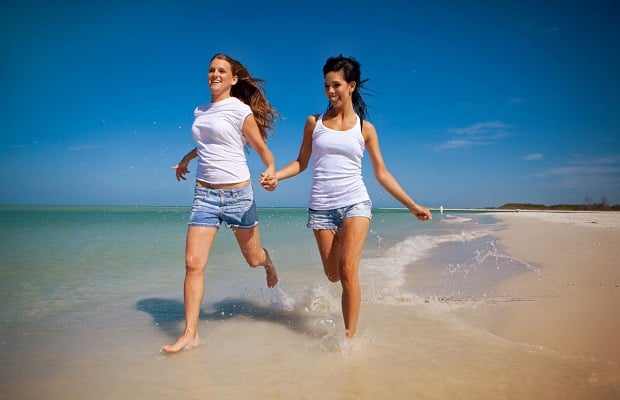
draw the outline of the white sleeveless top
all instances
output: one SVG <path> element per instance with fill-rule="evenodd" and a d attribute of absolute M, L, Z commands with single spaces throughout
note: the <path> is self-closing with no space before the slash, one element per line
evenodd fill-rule
<path fill-rule="evenodd" d="M 229 184 L 241 182 L 250 179 L 250 172 L 246 161 L 245 148 L 247 141 L 242 132 L 242 128 L 245 120 L 252 112 L 250 107 L 234 96 L 214 103 L 206 103 L 197 107 L 194 113 L 195 118 L 192 127 L 192 135 L 195 141 L 199 158 L 196 176 L 198 180 L 213 184 Z"/>
<path fill-rule="evenodd" d="M 359 116 L 354 127 L 346 131 L 339 131 L 328 128 L 322 124 L 323 115 L 319 115 L 312 136 L 312 154 L 313 176 L 310 201 L 309 207 L 314 210 L 327 210 L 339 208 L 370 200 L 362 176 L 362 160 L 365 147 L 365 142 L 361 132 L 361 126 Z"/>

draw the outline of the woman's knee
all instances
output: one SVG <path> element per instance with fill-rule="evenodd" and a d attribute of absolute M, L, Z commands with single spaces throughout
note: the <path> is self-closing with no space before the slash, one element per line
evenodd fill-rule
<path fill-rule="evenodd" d="M 342 260 L 340 267 L 340 279 L 344 285 L 351 282 L 357 282 L 358 278 L 358 263 L 347 260 Z"/>
<path fill-rule="evenodd" d="M 324 272 L 329 281 L 334 283 L 340 281 L 339 263 L 335 262 L 331 262 L 325 261 L 323 265 Z"/>
<path fill-rule="evenodd" d="M 196 258 L 186 258 L 185 263 L 185 269 L 187 274 L 203 274 L 206 266 L 206 261 L 200 260 L 194 259 Z"/>
<path fill-rule="evenodd" d="M 255 268 L 260 266 L 264 266 L 267 262 L 267 256 L 266 252 L 263 248 L 259 248 L 254 250 L 245 252 L 244 256 L 248 265 L 252 268 Z"/>

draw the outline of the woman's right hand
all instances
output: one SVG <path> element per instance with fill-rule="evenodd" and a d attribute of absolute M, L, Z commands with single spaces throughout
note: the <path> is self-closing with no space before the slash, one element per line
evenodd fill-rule
<path fill-rule="evenodd" d="M 188 162 L 183 159 L 180 163 L 172 167 L 175 171 L 176 177 L 178 181 L 185 180 L 187 180 L 186 179 L 185 175 L 190 172 L 187 167 L 188 167 Z"/>
<path fill-rule="evenodd" d="M 273 174 L 261 173 L 260 183 L 263 188 L 268 191 L 273 191 L 275 190 L 278 183 L 278 181 L 275 175 L 276 174 Z"/>
<path fill-rule="evenodd" d="M 189 173 L 188 166 L 190 161 L 194 158 L 198 157 L 197 149 L 195 148 L 186 154 L 178 164 L 172 167 L 175 171 L 176 177 L 178 181 L 186 180 L 185 175 Z"/>

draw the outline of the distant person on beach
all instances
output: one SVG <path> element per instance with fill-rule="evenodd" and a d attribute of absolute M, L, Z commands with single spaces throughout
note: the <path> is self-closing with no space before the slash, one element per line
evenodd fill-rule
<path fill-rule="evenodd" d="M 260 182 L 266 190 L 273 190 L 279 181 L 297 175 L 306 169 L 311 157 L 313 174 L 307 227 L 313 230 L 327 278 L 332 282 L 340 282 L 342 287 L 342 310 L 347 338 L 353 338 L 356 332 L 361 302 L 361 293 L 358 275 L 358 270 L 364 244 L 370 225 L 372 204 L 362 178 L 362 155 L 367 148 L 377 181 L 395 198 L 420 220 L 432 219 L 430 211 L 412 200 L 386 168 L 381 154 L 377 133 L 373 125 L 364 119 L 367 113 L 366 105 L 360 93 L 362 85 L 360 64 L 356 59 L 340 56 L 328 58 L 323 68 L 325 93 L 329 102 L 327 110 L 322 114 L 308 116 L 305 124 L 303 138 L 297 159 L 276 172 L 275 177 L 266 177 Z"/>
<path fill-rule="evenodd" d="M 275 176 L 275 158 L 266 144 L 267 133 L 279 115 L 266 98 L 261 86 L 264 81 L 252 77 L 246 68 L 239 62 L 226 55 L 216 54 L 211 60 L 207 77 L 211 95 L 211 101 L 195 108 L 192 132 L 196 145 L 175 167 L 177 180 L 186 180 L 189 162 L 198 156 L 195 193 L 187 231 L 185 258 L 184 301 L 185 309 L 185 328 L 183 333 L 173 345 L 161 347 L 163 352 L 173 353 L 199 345 L 198 328 L 199 313 L 204 294 L 204 273 L 210 250 L 220 226 L 223 221 L 232 229 L 247 264 L 252 268 L 263 266 L 266 272 L 267 287 L 274 288 L 278 281 L 276 270 L 268 253 L 261 245 L 258 226 L 257 212 L 245 152 L 247 144 L 255 150 L 266 167 L 261 179 Z"/>

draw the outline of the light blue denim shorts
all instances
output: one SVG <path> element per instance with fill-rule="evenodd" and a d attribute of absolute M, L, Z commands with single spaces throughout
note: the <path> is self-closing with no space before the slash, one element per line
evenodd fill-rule
<path fill-rule="evenodd" d="M 371 220 L 372 216 L 372 202 L 369 200 L 358 203 L 352 205 L 330 210 L 318 210 L 308 209 L 308 220 L 307 227 L 316 230 L 335 230 L 339 229 L 345 219 L 352 217 L 365 217 Z"/>
<path fill-rule="evenodd" d="M 256 207 L 254 199 L 252 185 L 241 188 L 229 189 L 212 189 L 196 186 L 194 200 L 188 224 L 192 226 L 214 227 L 219 228 L 224 221 L 230 228 L 250 228 L 258 225 L 258 219 Z"/>

